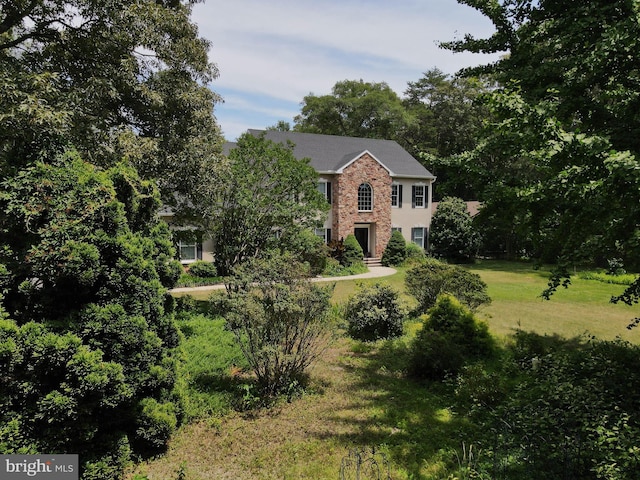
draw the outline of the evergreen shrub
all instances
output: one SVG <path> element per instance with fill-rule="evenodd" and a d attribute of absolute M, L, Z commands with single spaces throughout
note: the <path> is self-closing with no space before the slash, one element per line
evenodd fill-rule
<path fill-rule="evenodd" d="M 352 338 L 364 341 L 373 341 L 401 336 L 403 332 L 404 313 L 399 302 L 399 293 L 388 285 L 374 284 L 376 285 L 363 287 L 348 300 L 345 311 L 345 318 L 348 324 L 348 333 Z"/>
<path fill-rule="evenodd" d="M 392 234 L 390 239 L 382 255 L 381 263 L 385 266 L 394 266 L 401 265 L 404 261 L 406 257 L 406 242 L 401 232 L 396 230 Z"/>

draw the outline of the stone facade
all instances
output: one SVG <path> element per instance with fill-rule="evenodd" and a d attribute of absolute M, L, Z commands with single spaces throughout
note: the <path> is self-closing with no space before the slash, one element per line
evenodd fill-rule
<path fill-rule="evenodd" d="M 369 244 L 371 256 L 381 257 L 391 235 L 391 187 L 392 179 L 387 169 L 367 153 L 366 153 L 344 168 L 341 174 L 335 176 L 333 181 L 332 200 L 333 209 L 332 222 L 332 237 L 337 240 L 354 233 L 356 226 L 369 227 Z M 372 187 L 373 199 L 372 211 L 358 212 L 358 195 L 359 185 L 367 183 Z"/>

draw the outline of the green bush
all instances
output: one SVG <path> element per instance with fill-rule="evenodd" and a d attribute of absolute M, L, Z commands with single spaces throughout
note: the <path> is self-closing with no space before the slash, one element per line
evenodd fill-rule
<path fill-rule="evenodd" d="M 401 232 L 396 230 L 392 234 L 390 239 L 382 255 L 381 263 L 385 266 L 394 266 L 401 265 L 404 261 L 407 255 L 406 250 L 406 242 Z"/>
<path fill-rule="evenodd" d="M 363 263 L 364 254 L 362 248 L 356 238 L 354 234 L 349 234 L 344 241 L 344 251 L 343 255 L 342 264 L 347 267 L 359 263 Z"/>
<path fill-rule="evenodd" d="M 563 347 L 557 342 L 550 348 L 542 348 L 550 339 L 533 340 L 528 333 L 517 344 L 517 356 L 533 358 L 537 362 L 516 362 L 514 373 L 509 371 L 509 378 L 518 380 L 509 395 L 495 408 L 493 416 L 478 411 L 479 426 L 484 430 L 501 432 L 491 463 L 502 466 L 505 478 L 516 478 L 525 480 L 574 478 L 619 480 L 637 478 L 640 470 L 640 423 L 637 417 L 640 399 L 636 392 L 640 391 L 640 347 L 620 340 L 608 342 L 591 339 L 587 344 L 579 345 L 567 341 Z M 534 349 L 526 351 L 530 345 Z"/>
<path fill-rule="evenodd" d="M 415 297 L 418 302 L 417 313 L 421 315 L 434 306 L 439 295 L 446 293 L 453 295 L 470 309 L 474 310 L 481 305 L 490 303 L 491 300 L 487 293 L 487 284 L 481 280 L 480 276 L 459 266 L 447 264 L 432 258 L 428 258 L 407 271 L 405 282 L 408 293 Z"/>
<path fill-rule="evenodd" d="M 345 311 L 345 318 L 348 324 L 348 333 L 352 338 L 365 341 L 373 341 L 401 336 L 403 332 L 404 313 L 399 303 L 399 293 L 388 285 L 377 284 L 362 288 L 348 300 Z"/>
<path fill-rule="evenodd" d="M 418 264 L 425 260 L 426 256 L 424 249 L 418 245 L 411 242 L 406 244 L 405 253 L 405 257 L 404 264 L 409 265 Z"/>
<path fill-rule="evenodd" d="M 329 318 L 331 287 L 321 287 L 303 277 L 309 271 L 289 254 L 279 255 L 274 252 L 268 258 L 251 260 L 235 270 L 233 278 L 229 279 L 228 296 L 220 303 L 220 299 L 216 300 L 218 307 L 226 311 L 224 316 L 257 380 L 260 391 L 265 398 L 290 392 L 292 385 L 303 385 L 305 381 L 305 371 L 317 358 L 327 345 L 332 330 Z"/>
<path fill-rule="evenodd" d="M 476 319 L 473 313 L 451 295 L 441 295 L 438 299 L 435 306 L 430 310 L 422 328 L 418 333 L 412 344 L 409 371 L 412 376 L 439 381 L 449 375 L 457 374 L 466 361 L 490 357 L 494 352 L 495 348 L 494 341 L 489 332 L 486 324 Z"/>
<path fill-rule="evenodd" d="M 212 278 L 217 276 L 217 271 L 216 267 L 214 263 L 200 260 L 192 263 L 188 266 L 188 273 L 193 276 L 201 278 Z"/>
<path fill-rule="evenodd" d="M 466 203 L 461 199 L 453 197 L 447 197 L 440 201 L 431 223 L 430 240 L 431 251 L 435 256 L 458 262 L 465 262 L 471 260 L 477 253 L 481 240 L 473 225 L 473 220 L 467 209 Z"/>

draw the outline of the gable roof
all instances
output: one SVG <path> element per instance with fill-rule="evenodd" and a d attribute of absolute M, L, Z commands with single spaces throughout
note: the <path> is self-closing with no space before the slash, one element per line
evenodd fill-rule
<path fill-rule="evenodd" d="M 426 168 L 395 141 L 363 138 L 293 132 L 249 130 L 249 133 L 256 136 L 265 133 L 266 138 L 276 143 L 285 143 L 290 140 L 294 145 L 293 153 L 296 158 L 311 158 L 310 164 L 317 172 L 327 174 L 342 173 L 342 170 L 366 153 L 370 154 L 374 159 L 390 172 L 391 176 L 431 179 L 436 179 Z M 233 148 L 234 144 L 225 145 L 225 150 Z"/>

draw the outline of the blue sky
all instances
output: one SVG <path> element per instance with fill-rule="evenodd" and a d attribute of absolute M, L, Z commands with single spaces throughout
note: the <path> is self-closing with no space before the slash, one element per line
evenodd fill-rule
<path fill-rule="evenodd" d="M 401 96 L 409 81 L 417 81 L 424 72 L 435 67 L 452 74 L 464 67 L 487 63 L 499 57 L 463 53 L 456 54 L 440 49 L 436 42 L 460 38 L 466 33 L 485 38 L 494 32 L 491 22 L 475 10 L 450 0 L 209 0 L 195 5 L 192 18 L 198 24 L 200 35 L 211 42 L 210 60 L 217 65 L 220 74 L 210 87 L 225 100 L 216 106 L 214 113 L 227 140 L 233 140 L 249 128 L 262 129 L 283 120 L 293 124 L 293 117 L 299 113 L 303 97 L 311 93 L 318 95 L 329 94 L 336 81 L 361 79 L 368 82 L 385 82 Z"/>

